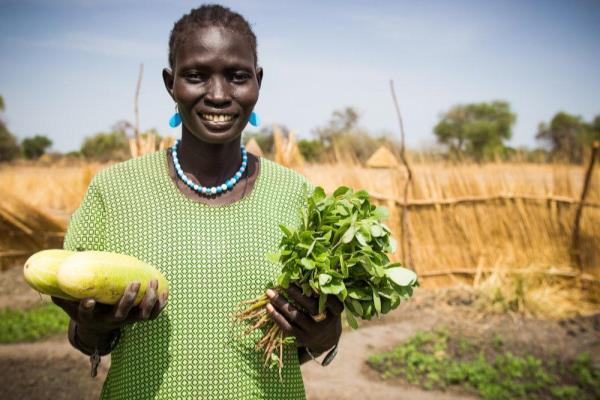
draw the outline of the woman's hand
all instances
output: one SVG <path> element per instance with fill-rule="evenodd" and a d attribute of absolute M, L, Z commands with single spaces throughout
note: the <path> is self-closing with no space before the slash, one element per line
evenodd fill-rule
<path fill-rule="evenodd" d="M 52 301 L 66 312 L 72 320 L 76 322 L 81 329 L 85 331 L 101 334 L 109 332 L 131 323 L 139 321 L 152 320 L 156 318 L 166 305 L 168 292 L 165 292 L 159 299 L 156 292 L 158 285 L 158 280 L 152 279 L 142 300 L 138 306 L 134 306 L 134 302 L 140 287 L 140 282 L 133 282 L 128 285 L 119 301 L 114 305 L 110 305 L 98 303 L 92 298 L 85 298 L 80 301 L 73 301 L 52 297 Z"/>
<path fill-rule="evenodd" d="M 300 288 L 293 284 L 285 291 L 291 298 L 308 313 L 289 303 L 286 298 L 272 289 L 267 289 L 267 295 L 271 301 L 267 306 L 267 310 L 282 330 L 287 334 L 295 337 L 300 344 L 306 347 L 313 353 L 321 353 L 333 347 L 338 341 L 342 331 L 341 324 L 341 313 L 345 306 L 334 296 L 328 296 L 325 313 L 326 317 L 321 321 L 317 322 L 310 315 L 318 315 L 318 299 L 304 296 Z"/>

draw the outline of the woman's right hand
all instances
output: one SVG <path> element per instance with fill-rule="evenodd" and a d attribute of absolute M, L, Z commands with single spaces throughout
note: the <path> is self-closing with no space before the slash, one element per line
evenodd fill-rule
<path fill-rule="evenodd" d="M 114 306 L 96 302 L 93 298 L 85 298 L 79 301 L 73 301 L 52 297 L 52 301 L 66 312 L 83 330 L 100 334 L 106 333 L 138 321 L 154 320 L 167 304 L 168 291 L 158 298 L 157 294 L 158 280 L 154 279 L 149 282 L 145 295 L 139 305 L 134 306 L 134 302 L 140 287 L 140 282 L 132 282 L 128 285 L 119 301 Z"/>

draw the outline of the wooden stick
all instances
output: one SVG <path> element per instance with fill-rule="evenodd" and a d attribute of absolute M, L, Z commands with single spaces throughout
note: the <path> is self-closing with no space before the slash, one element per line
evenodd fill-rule
<path fill-rule="evenodd" d="M 135 95 L 134 102 L 134 109 L 136 121 L 134 133 L 135 134 L 136 154 L 132 156 L 136 157 L 142 154 L 142 147 L 140 133 L 140 129 L 139 112 L 138 103 L 139 95 L 143 73 L 143 68 L 144 64 L 141 63 L 137 82 Z"/>
<path fill-rule="evenodd" d="M 585 174 L 583 186 L 578 205 L 577 206 L 573 227 L 571 246 L 572 258 L 574 263 L 579 267 L 580 271 L 583 271 L 583 260 L 580 247 L 580 223 L 585 199 L 589 190 L 593 168 L 597 154 L 600 148 L 600 141 L 594 141 L 592 147 L 591 157 Z"/>
<path fill-rule="evenodd" d="M 404 186 L 403 197 L 403 203 L 407 205 L 408 191 L 409 186 L 412 181 L 412 171 L 405 157 L 405 136 L 402 117 L 399 108 L 395 92 L 393 80 L 390 80 L 390 86 L 393 100 L 400 128 L 401 138 L 401 147 L 400 154 L 401 160 L 407 172 L 407 179 Z M 412 253 L 412 244 L 410 232 L 410 228 L 408 222 L 408 207 L 403 206 L 401 216 L 401 234 L 402 254 L 403 258 L 406 256 L 405 262 L 409 268 L 413 268 L 416 273 L 416 267 L 413 260 Z M 406 242 L 407 252 L 405 252 L 405 244 Z"/>

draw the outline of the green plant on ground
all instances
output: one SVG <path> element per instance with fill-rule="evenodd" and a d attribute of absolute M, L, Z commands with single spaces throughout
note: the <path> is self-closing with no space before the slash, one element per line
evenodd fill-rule
<path fill-rule="evenodd" d="M 53 304 L 44 304 L 44 305 L 25 310 L 14 309 L 7 307 L 0 309 L 0 343 L 11 343 L 27 341 L 33 341 L 54 334 L 66 331 L 69 321 L 69 317 L 60 308 Z"/>
<path fill-rule="evenodd" d="M 569 363 L 553 359 L 546 361 L 531 355 L 518 356 L 503 350 L 504 342 L 498 334 L 488 343 L 477 343 L 462 337 L 454 337 L 443 331 L 417 333 L 402 344 L 388 352 L 373 355 L 369 357 L 368 364 L 379 373 L 383 379 L 400 378 L 409 383 L 418 385 L 426 389 L 443 389 L 454 385 L 479 394 L 485 399 L 495 400 L 540 398 L 549 399 L 591 399 L 600 398 L 600 370 L 594 365 L 590 356 L 584 353 Z"/>

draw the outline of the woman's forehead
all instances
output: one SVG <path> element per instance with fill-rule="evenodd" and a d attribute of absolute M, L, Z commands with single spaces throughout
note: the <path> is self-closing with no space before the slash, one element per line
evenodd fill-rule
<path fill-rule="evenodd" d="M 205 27 L 195 29 L 189 32 L 177 50 L 176 59 L 176 65 L 183 65 L 190 63 L 204 62 L 207 63 L 217 59 L 226 59 L 231 62 L 239 64 L 247 64 L 254 65 L 254 55 L 253 50 L 248 41 L 242 34 L 222 27 Z"/>

